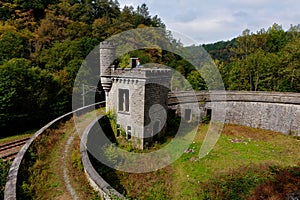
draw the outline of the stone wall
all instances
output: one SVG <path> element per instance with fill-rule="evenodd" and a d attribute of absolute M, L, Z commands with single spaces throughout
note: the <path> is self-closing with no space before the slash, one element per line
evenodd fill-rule
<path fill-rule="evenodd" d="M 144 138 L 145 142 L 152 142 L 152 140 L 155 140 L 163 135 L 165 131 L 166 127 L 167 116 L 168 104 L 167 105 L 168 99 L 168 94 L 170 90 L 170 75 L 162 77 L 160 76 L 165 75 L 158 72 L 156 77 L 152 77 L 147 80 L 145 90 L 145 129 Z"/>
<path fill-rule="evenodd" d="M 106 102 L 98 102 L 98 103 L 86 106 L 73 111 L 59 117 L 50 122 L 35 133 L 26 143 L 21 149 L 16 156 L 16 157 L 11 165 L 10 169 L 8 173 L 7 180 L 5 187 L 4 196 L 4 200 L 15 200 L 21 198 L 17 196 L 17 191 L 18 177 L 20 170 L 21 165 L 26 157 L 25 155 L 29 148 L 33 145 L 34 145 L 34 140 L 36 139 L 43 134 L 46 133 L 46 130 L 53 127 L 57 127 L 60 123 L 65 121 L 69 119 L 73 114 L 79 115 L 92 111 L 96 105 L 104 104 Z"/>
<path fill-rule="evenodd" d="M 287 93 L 265 92 L 241 92 L 230 91 L 226 92 L 215 92 L 211 93 L 203 92 L 198 92 L 194 94 L 190 92 L 178 92 L 175 94 L 170 94 L 169 99 L 169 106 L 171 109 L 175 109 L 182 115 L 179 111 L 181 107 L 186 107 L 193 102 L 192 98 L 196 96 L 202 116 L 204 116 L 207 110 L 212 109 L 213 114 L 217 114 L 219 112 L 213 108 L 217 106 L 226 109 L 225 123 L 235 124 L 270 130 L 277 132 L 281 132 L 285 134 L 300 135 L 300 93 Z"/>
<path fill-rule="evenodd" d="M 144 110 L 145 110 L 144 106 L 145 88 L 144 86 L 146 81 L 142 80 L 138 80 L 134 81 L 124 78 L 114 78 L 113 81 L 112 87 L 110 91 L 108 96 L 107 103 L 108 109 L 115 113 L 117 118 L 117 124 L 127 132 L 129 126 L 131 130 L 132 139 L 139 138 L 139 134 L 142 134 L 144 131 Z M 124 111 L 119 110 L 119 104 L 121 104 L 120 99 L 119 92 L 120 88 L 122 90 L 128 90 L 128 95 L 129 95 L 128 99 L 129 109 L 128 111 L 124 110 Z M 143 146 L 142 141 L 136 141 L 139 145 Z"/>
<path fill-rule="evenodd" d="M 88 139 L 94 129 L 97 131 L 99 131 L 97 127 L 98 125 L 98 121 L 104 116 L 100 116 L 96 119 L 86 127 L 82 136 L 80 146 L 80 150 L 81 158 L 85 173 L 88 180 L 90 184 L 93 188 L 96 191 L 101 195 L 102 199 L 109 200 L 116 199 L 125 200 L 126 198 L 108 184 L 97 172 L 93 166 L 90 160 L 87 147 L 88 145 Z M 103 141 L 99 141 L 99 146 L 100 144 Z M 92 139 L 94 139 L 93 136 Z"/>

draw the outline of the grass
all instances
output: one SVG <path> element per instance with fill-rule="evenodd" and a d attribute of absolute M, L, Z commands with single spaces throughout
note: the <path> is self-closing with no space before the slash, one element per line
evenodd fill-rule
<path fill-rule="evenodd" d="M 196 138 L 195 142 L 190 148 L 194 149 L 194 153 L 185 154 L 171 166 L 176 173 L 173 174 L 173 198 L 190 199 L 194 197 L 197 197 L 204 192 L 199 189 L 202 184 L 208 182 L 212 179 L 221 177 L 223 175 L 231 176 L 236 173 L 237 175 L 241 171 L 246 173 L 240 176 L 244 176 L 248 175 L 249 179 L 253 178 L 252 182 L 256 179 L 263 179 L 264 174 L 258 177 L 260 173 L 264 173 L 265 169 L 264 165 L 277 165 L 282 167 L 293 166 L 297 164 L 300 160 L 299 147 L 300 141 L 292 137 L 284 135 L 280 133 L 233 125 L 227 125 L 224 129 L 219 141 L 209 155 L 200 160 L 194 161 L 200 149 L 201 144 L 207 128 L 206 126 L 202 127 Z M 246 174 L 247 170 L 250 174 Z"/>
<path fill-rule="evenodd" d="M 74 120 L 73 118 L 54 129 L 49 130 L 34 141 L 34 143 L 27 154 L 25 161 L 22 165 L 21 172 L 22 176 L 19 177 L 18 194 L 19 199 L 73 199 L 67 191 L 63 176 L 63 171 L 65 166 L 67 167 L 72 187 L 74 188 L 79 199 L 98 199 L 97 195 L 88 184 L 81 165 L 79 143 L 80 139 L 78 134 L 69 148 L 70 152 L 67 157 L 63 157 L 63 155 L 68 138 L 76 132 L 76 129 L 74 125 Z M 95 113 L 103 112 L 98 110 L 91 114 L 91 113 L 79 117 L 77 121 L 77 130 L 82 130 L 94 119 Z M 78 163 L 75 167 L 74 161 Z"/>
<path fill-rule="evenodd" d="M 300 142 L 299 138 L 263 130 L 233 125 L 226 125 L 217 143 L 211 152 L 199 161 L 198 155 L 204 138 L 208 129 L 208 125 L 203 125 L 197 133 L 193 143 L 189 147 L 189 151 L 168 167 L 153 172 L 142 174 L 131 174 L 110 169 L 98 163 L 98 170 L 109 183 L 129 199 L 248 199 L 259 199 L 259 197 L 278 199 L 284 198 L 284 194 L 297 193 L 300 187 L 300 165 L 296 165 L 300 162 L 299 146 Z M 21 199 L 72 199 L 66 190 L 63 178 L 63 160 L 61 156 L 68 137 L 74 133 L 75 128 L 71 119 L 56 129 L 51 130 L 36 141 L 34 146 L 27 155 L 27 160 L 21 173 L 23 175 L 19 190 L 22 194 Z M 79 139 L 78 136 L 70 146 L 70 154 L 67 158 L 67 165 L 72 186 L 80 199 L 99 199 L 98 194 L 93 191 L 86 180 L 80 158 Z M 87 126 L 93 120 L 94 114 L 90 112 L 77 120 L 79 133 Z M 155 144 L 156 149 L 165 145 Z M 186 137 L 191 136 L 187 133 Z"/>
<path fill-rule="evenodd" d="M 271 171 L 272 167 L 277 166 L 281 169 L 288 169 L 297 165 L 300 161 L 299 146 L 300 142 L 299 138 L 294 137 L 259 129 L 234 125 L 226 125 L 217 143 L 211 152 L 205 157 L 200 160 L 198 158 L 199 151 L 208 128 L 208 125 L 203 125 L 199 130 L 193 143 L 189 148 L 189 153 L 185 153 L 175 162 L 170 166 L 152 173 L 142 174 L 132 174 L 115 171 L 111 171 L 114 175 L 115 185 L 117 189 L 127 195 L 128 198 L 137 199 L 245 199 L 255 193 L 256 188 L 263 184 L 270 179 L 276 179 L 276 175 Z M 110 174 L 103 175 L 109 183 L 111 179 Z"/>
<path fill-rule="evenodd" d="M 37 130 L 29 130 L 31 131 L 27 131 L 23 133 L 16 135 L 3 138 L 0 139 L 0 144 L 10 142 L 21 139 L 32 136 Z"/>

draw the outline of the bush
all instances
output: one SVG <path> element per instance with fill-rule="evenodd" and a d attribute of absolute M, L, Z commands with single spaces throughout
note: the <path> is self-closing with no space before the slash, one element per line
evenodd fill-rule
<path fill-rule="evenodd" d="M 4 199 L 4 192 L 5 188 L 6 180 L 10 167 L 11 163 L 10 162 L 6 162 L 1 159 L 0 160 L 0 171 L 1 169 L 0 174 L 0 199 Z"/>
<path fill-rule="evenodd" d="M 266 170 L 266 167 L 262 166 L 256 167 L 248 167 L 234 171 L 229 174 L 222 175 L 216 178 L 208 183 L 204 184 L 203 190 L 201 195 L 201 199 L 222 199 L 235 200 L 246 199 L 250 195 L 257 185 L 261 184 L 269 178 L 269 174 Z"/>

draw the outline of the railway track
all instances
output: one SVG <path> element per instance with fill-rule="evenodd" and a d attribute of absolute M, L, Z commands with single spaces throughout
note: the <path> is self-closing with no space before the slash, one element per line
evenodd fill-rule
<path fill-rule="evenodd" d="M 22 147 L 27 141 L 31 137 L 27 137 L 19 140 L 16 140 L 14 141 L 1 144 L 0 145 L 0 159 L 2 159 L 6 161 L 11 160 L 13 160 L 16 156 L 19 151 Z"/>

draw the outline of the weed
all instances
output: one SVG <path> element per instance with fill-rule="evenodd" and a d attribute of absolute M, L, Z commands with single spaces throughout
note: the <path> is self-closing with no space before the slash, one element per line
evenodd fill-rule
<path fill-rule="evenodd" d="M 8 161 L 3 161 L 1 158 L 0 160 L 0 199 L 4 199 L 4 193 L 6 181 L 6 178 L 8 174 L 10 167 L 11 163 Z"/>
<path fill-rule="evenodd" d="M 83 166 L 81 160 L 80 152 L 76 151 L 77 150 L 73 150 L 71 154 L 71 158 L 72 166 L 79 171 L 83 171 Z"/>
<path fill-rule="evenodd" d="M 296 194 L 298 193 L 300 198 L 300 164 L 297 165 L 299 166 L 289 167 L 271 166 L 269 170 L 271 172 L 272 176 L 269 180 L 257 186 L 254 192 L 249 199 L 249 200 L 260 199 L 285 199 L 287 195 L 292 194 Z"/>

